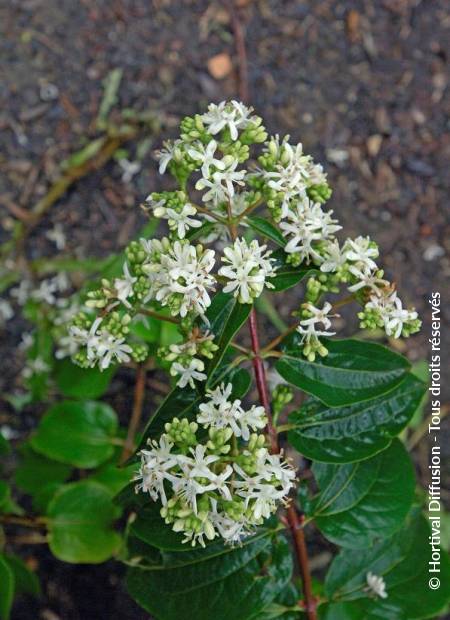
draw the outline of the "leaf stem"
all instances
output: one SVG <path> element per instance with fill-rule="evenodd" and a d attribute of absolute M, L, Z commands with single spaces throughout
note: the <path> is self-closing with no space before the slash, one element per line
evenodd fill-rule
<path fill-rule="evenodd" d="M 164 315 L 156 312 L 149 309 L 143 308 L 139 308 L 138 313 L 163 321 L 168 322 L 175 324 L 179 324 L 180 322 L 177 318 L 169 316 Z"/>
<path fill-rule="evenodd" d="M 133 409 L 128 428 L 126 440 L 120 457 L 119 464 L 123 465 L 133 452 L 134 450 L 134 443 L 136 432 L 137 432 L 142 415 L 145 390 L 146 368 L 140 364 L 137 368 L 134 395 Z"/>

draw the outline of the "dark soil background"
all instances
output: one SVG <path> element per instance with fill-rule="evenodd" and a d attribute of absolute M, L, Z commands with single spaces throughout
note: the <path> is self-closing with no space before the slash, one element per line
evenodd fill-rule
<path fill-rule="evenodd" d="M 423 332 L 407 341 L 402 349 L 414 362 L 428 355 L 430 291 L 440 290 L 444 296 L 450 274 L 449 245 L 449 94 L 450 12 L 447 0 L 315 0 L 238 0 L 248 49 L 251 102 L 272 133 L 288 133 L 324 164 L 334 191 L 330 203 L 349 236 L 370 234 L 379 244 L 388 277 L 396 281 L 404 301 L 416 306 L 425 322 Z M 11 204 L 29 209 L 47 190 L 59 163 L 75 150 L 92 131 L 102 94 L 102 81 L 114 67 L 124 69 L 119 106 L 152 111 L 163 116 L 165 125 L 154 141 L 156 147 L 164 136 L 175 134 L 177 122 L 185 115 L 203 111 L 208 102 L 237 96 L 237 77 L 234 41 L 229 15 L 221 3 L 196 0 L 0 0 L 0 171 L 0 216 L 4 231 L 9 229 Z M 56 223 L 62 224 L 68 239 L 66 253 L 77 256 L 103 256 L 125 244 L 144 222 L 137 205 L 150 192 L 163 186 L 150 151 L 139 173 L 127 184 L 122 178 L 123 170 L 115 162 L 81 180 L 51 210 L 29 239 L 29 257 L 50 255 L 56 251 L 44 234 Z M 107 619 L 136 620 L 147 617 L 130 600 L 121 586 L 122 569 L 118 565 L 76 567 L 54 561 L 30 548 L 29 553 L 39 565 L 45 595 L 40 602 L 22 601 L 15 608 L 13 620 L 102 620 Z M 10 348 L 18 342 L 21 325 L 12 321 L 2 339 L 4 357 L 11 361 L 3 376 L 14 382 L 15 367 Z M 5 410 L 0 420 L 20 430 L 22 424 Z M 283 314 L 299 303 L 288 296 L 280 303 Z M 418 469 L 423 472 L 427 453 L 426 444 L 418 455 Z M 443 318 L 449 319 L 450 307 L 443 303 Z M 352 325 L 343 317 L 342 334 Z M 135 145 L 129 144 L 129 159 L 133 159 Z"/>

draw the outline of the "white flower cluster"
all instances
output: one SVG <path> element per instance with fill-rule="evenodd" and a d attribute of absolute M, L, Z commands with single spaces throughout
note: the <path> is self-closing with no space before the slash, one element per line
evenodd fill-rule
<path fill-rule="evenodd" d="M 327 212 L 323 211 L 319 203 L 313 204 L 306 196 L 302 200 L 296 203 L 295 208 L 287 210 L 285 218 L 280 224 L 280 228 L 283 234 L 288 240 L 284 250 L 289 254 L 296 254 L 296 264 L 305 263 L 308 265 L 312 262 L 319 265 L 323 260 L 321 249 L 323 246 L 323 242 L 333 239 L 333 234 L 342 228 L 331 216 L 333 212 Z"/>
<path fill-rule="evenodd" d="M 149 493 L 152 499 L 162 503 L 161 515 L 173 530 L 184 534 L 184 542 L 205 544 L 205 540 L 211 540 L 218 536 L 231 543 L 238 542 L 268 517 L 275 512 L 280 502 L 285 500 L 294 483 L 296 473 L 281 456 L 270 454 L 265 446 L 265 437 L 249 431 L 262 428 L 266 422 L 264 408 L 254 406 L 246 412 L 239 400 L 229 401 L 233 389 L 231 385 L 221 386 L 210 392 L 208 400 L 201 405 L 196 422 L 175 419 L 165 427 L 166 432 L 156 441 L 149 441 L 149 448 L 140 452 L 141 462 L 136 490 Z M 206 443 L 200 443 L 195 436 L 199 426 L 209 431 Z"/>
<path fill-rule="evenodd" d="M 304 201 L 307 196 L 307 190 L 312 187 L 326 184 L 326 176 L 321 165 L 315 164 L 311 156 L 304 153 L 302 144 L 293 145 L 289 144 L 289 136 L 285 137 L 280 144 L 279 135 L 275 135 L 266 145 L 265 154 L 260 158 L 263 168 L 258 170 L 257 177 L 263 179 L 272 195 L 276 194 L 279 205 L 279 210 L 277 214 L 277 219 L 287 217 L 290 210 L 295 209 L 295 203 Z"/>
<path fill-rule="evenodd" d="M 108 368 L 113 362 L 126 363 L 130 361 L 130 356 L 132 349 L 125 341 L 124 337 L 116 337 L 107 329 L 102 326 L 102 318 L 100 317 L 94 320 L 89 330 L 74 326 L 69 327 L 69 333 L 73 342 L 79 346 L 86 347 L 87 366 L 92 367 L 98 364 L 101 370 Z"/>
<path fill-rule="evenodd" d="M 252 303 L 252 300 L 260 296 L 265 286 L 269 288 L 273 288 L 272 284 L 267 282 L 267 278 L 274 276 L 276 272 L 270 252 L 265 245 L 260 246 L 257 240 L 252 240 L 249 245 L 244 239 L 237 238 L 232 246 L 225 248 L 222 260 L 225 265 L 219 269 L 219 274 L 229 280 L 224 288 L 224 292 L 233 292 L 234 296 L 242 303 Z"/>
<path fill-rule="evenodd" d="M 213 250 L 206 250 L 200 245 L 194 246 L 187 242 L 176 241 L 172 244 L 166 239 L 161 240 L 140 240 L 147 255 L 147 258 L 141 268 L 149 278 L 150 288 L 144 302 L 155 299 L 163 306 L 169 306 L 173 315 L 184 317 L 190 312 L 203 315 L 211 302 L 209 291 L 215 289 L 215 278 L 211 273 L 215 263 L 215 254 Z"/>

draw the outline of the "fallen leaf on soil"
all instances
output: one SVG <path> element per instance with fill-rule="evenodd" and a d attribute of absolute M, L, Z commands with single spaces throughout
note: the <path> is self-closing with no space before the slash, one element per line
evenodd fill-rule
<path fill-rule="evenodd" d="M 209 59 L 207 63 L 208 69 L 211 75 L 216 79 L 222 79 L 229 75 L 233 67 L 231 59 L 228 53 L 221 53 Z"/>

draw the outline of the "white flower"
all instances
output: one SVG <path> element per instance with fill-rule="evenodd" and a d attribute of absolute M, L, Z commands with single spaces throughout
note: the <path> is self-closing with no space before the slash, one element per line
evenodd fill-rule
<path fill-rule="evenodd" d="M 66 237 L 63 230 L 61 224 L 55 224 L 51 230 L 47 231 L 45 236 L 51 241 L 55 243 L 57 250 L 63 250 L 66 246 Z"/>
<path fill-rule="evenodd" d="M 356 292 L 363 288 L 367 288 L 374 292 L 377 295 L 381 295 L 383 288 L 389 285 L 388 281 L 378 277 L 376 272 L 367 272 L 369 271 L 359 269 L 356 265 L 351 265 L 349 268 L 349 272 L 359 280 L 356 283 L 348 287 L 349 292 Z"/>
<path fill-rule="evenodd" d="M 203 373 L 204 367 L 203 361 L 193 357 L 190 361 L 188 367 L 178 362 L 174 362 L 171 367 L 171 374 L 176 375 L 180 375 L 180 378 L 177 382 L 176 386 L 183 388 L 189 384 L 191 388 L 195 388 L 195 381 L 204 381 L 207 379 L 207 375 Z"/>
<path fill-rule="evenodd" d="M 33 290 L 30 295 L 32 299 L 38 302 L 42 302 L 46 303 L 50 305 L 54 305 L 56 301 L 55 293 L 59 290 L 58 287 L 57 282 L 50 280 L 44 280 L 40 283 L 39 287 Z"/>
<path fill-rule="evenodd" d="M 27 360 L 26 364 L 22 371 L 22 376 L 25 378 L 31 378 L 34 374 L 45 373 L 50 371 L 50 367 L 46 361 L 40 357 L 36 357 L 35 359 L 31 359 Z"/>
<path fill-rule="evenodd" d="M 159 173 L 164 174 L 170 161 L 174 158 L 175 152 L 178 147 L 182 144 L 182 140 L 175 140 L 174 142 L 170 141 L 165 141 L 163 144 L 163 148 L 155 153 L 156 156 L 159 161 Z"/>
<path fill-rule="evenodd" d="M 210 471 L 209 472 L 205 472 L 204 477 L 207 478 L 210 483 L 212 490 L 218 491 L 223 498 L 228 501 L 232 501 L 232 496 L 227 481 L 229 477 L 233 474 L 233 468 L 228 464 L 220 474 L 216 474 Z"/>
<path fill-rule="evenodd" d="M 197 506 L 197 495 L 201 494 L 214 489 L 214 485 L 202 485 L 195 479 L 196 475 L 188 463 L 180 463 L 181 472 L 176 476 L 170 475 L 170 478 L 174 492 L 191 506 L 196 515 L 198 511 Z"/>
<path fill-rule="evenodd" d="M 335 232 L 342 228 L 332 217 L 332 211 L 324 212 L 319 204 L 313 204 L 306 198 L 301 202 L 297 203 L 295 210 L 289 210 L 287 214 L 286 220 L 280 223 L 280 228 L 284 236 L 288 238 L 288 242 L 285 247 L 285 252 L 299 254 L 300 260 L 308 264 L 313 260 L 320 264 L 323 260 L 322 254 L 317 246 L 316 242 L 327 240 L 331 238 Z"/>
<path fill-rule="evenodd" d="M 202 199 L 205 202 L 212 202 L 215 207 L 221 203 L 232 199 L 235 194 L 234 184 L 240 185 L 244 185 L 245 170 L 236 170 L 239 163 L 237 159 L 226 157 L 222 161 L 227 162 L 227 166 L 220 170 L 213 173 L 211 179 L 203 177 L 198 180 L 196 184 L 196 189 L 201 190 L 208 188 L 208 191 L 203 194 Z"/>
<path fill-rule="evenodd" d="M 200 161 L 202 165 L 201 168 L 202 175 L 205 179 L 210 177 L 210 167 L 212 166 L 219 170 L 223 170 L 225 167 L 223 160 L 215 158 L 215 152 L 217 148 L 217 143 L 215 140 L 211 140 L 205 147 L 201 142 L 195 142 L 187 151 L 189 156 L 196 161 Z"/>
<path fill-rule="evenodd" d="M 341 250 L 339 244 L 337 240 L 333 240 L 328 242 L 325 248 L 325 254 L 323 258 L 324 259 L 320 267 L 320 271 L 327 273 L 333 273 L 337 271 L 346 264 L 346 258 L 345 254 Z"/>
<path fill-rule="evenodd" d="M 388 597 L 386 590 L 385 582 L 383 577 L 375 575 L 371 572 L 368 572 L 366 578 L 369 591 L 373 592 L 377 596 L 384 599 Z"/>
<path fill-rule="evenodd" d="M 209 465 L 219 460 L 218 455 L 206 455 L 206 446 L 199 444 L 194 448 L 189 449 L 193 458 L 188 456 L 180 455 L 178 457 L 178 463 L 188 463 L 192 468 L 192 475 L 204 478 L 208 478 L 214 475 L 209 468 Z"/>
<path fill-rule="evenodd" d="M 237 140 L 238 136 L 238 130 L 246 127 L 252 121 L 249 117 L 253 110 L 241 103 L 236 101 L 227 102 L 223 101 L 218 104 L 211 103 L 208 107 L 208 111 L 201 116 L 201 119 L 206 126 L 210 134 L 215 135 L 227 127 L 230 132 L 231 140 Z"/>
<path fill-rule="evenodd" d="M 404 324 L 408 323 L 417 319 L 418 315 L 416 311 L 403 308 L 402 302 L 398 297 L 396 291 L 389 292 L 391 293 L 379 296 L 375 295 L 371 295 L 369 302 L 365 305 L 365 309 L 374 310 L 378 312 L 384 323 L 386 334 L 391 337 L 400 338 Z"/>
<path fill-rule="evenodd" d="M 119 164 L 123 171 L 121 179 L 123 183 L 130 183 L 134 176 L 140 172 L 141 168 L 141 163 L 136 161 L 130 161 L 125 158 L 119 159 Z"/>
<path fill-rule="evenodd" d="M 241 303 L 252 303 L 252 300 L 257 297 L 262 293 L 265 284 L 269 287 L 274 286 L 269 283 L 266 284 L 266 278 L 275 275 L 275 270 L 272 265 L 271 252 L 266 250 L 267 245 L 260 246 L 257 240 L 252 240 L 249 246 L 244 239 L 237 238 L 232 247 L 225 248 L 222 260 L 226 265 L 220 268 L 219 275 L 226 277 L 230 281 L 224 288 L 224 293 L 233 292 L 235 297 L 237 297 Z"/>
<path fill-rule="evenodd" d="M 177 456 L 171 453 L 173 445 L 163 434 L 158 443 L 154 440 L 150 442 L 150 450 L 143 450 L 140 452 L 141 460 L 141 465 L 138 473 L 135 479 L 141 481 L 136 487 L 136 492 L 141 491 L 148 492 L 154 501 L 160 498 L 163 505 L 167 505 L 167 499 L 164 487 L 164 480 L 170 480 L 169 470 L 178 464 Z"/>
<path fill-rule="evenodd" d="M 103 318 L 99 317 L 92 323 L 89 333 L 85 330 L 72 326 L 69 331 L 72 337 L 82 345 L 87 346 L 87 359 L 93 367 L 98 361 L 100 370 L 106 370 L 115 360 L 119 363 L 126 363 L 130 361 L 131 347 L 126 343 L 124 338 L 114 336 L 100 327 Z"/>
<path fill-rule="evenodd" d="M 364 237 L 360 236 L 355 239 L 347 239 L 343 248 L 343 252 L 347 260 L 357 263 L 357 266 L 360 271 L 367 272 L 376 269 L 377 265 L 373 259 L 379 257 L 379 252 L 377 247 L 371 241 L 369 237 Z"/>
<path fill-rule="evenodd" d="M 28 301 L 32 287 L 31 283 L 28 279 L 23 279 L 18 286 L 11 289 L 11 297 L 15 298 L 19 305 L 24 305 Z"/>
<path fill-rule="evenodd" d="M 186 236 L 186 232 L 191 228 L 197 228 L 201 226 L 202 222 L 191 217 L 192 216 L 197 214 L 197 211 L 193 205 L 186 203 L 180 212 L 170 208 L 166 208 L 166 216 L 168 220 L 169 226 L 171 229 L 175 229 L 179 238 L 182 239 Z"/>
<path fill-rule="evenodd" d="M 231 396 L 232 385 L 228 384 L 225 388 L 223 384 L 212 391 L 208 391 L 208 401 L 199 405 L 199 412 L 197 416 L 197 422 L 203 425 L 207 428 L 211 427 L 216 428 L 221 428 L 230 427 L 236 437 L 241 437 L 248 442 L 250 435 L 250 429 L 255 430 L 263 428 L 267 422 L 264 408 L 260 406 L 253 406 L 246 412 L 241 406 L 241 401 L 237 399 L 231 402 L 227 399 Z"/>
<path fill-rule="evenodd" d="M 295 482 L 296 474 L 294 470 L 286 460 L 283 460 L 280 454 L 269 454 L 267 450 L 265 450 L 257 464 L 258 469 L 257 470 L 259 475 L 268 482 L 274 478 L 278 481 L 283 490 L 284 497 L 286 496 L 293 487 Z"/>
<path fill-rule="evenodd" d="M 164 306 L 172 306 L 172 314 L 178 314 L 182 317 L 186 316 L 188 312 L 194 311 L 198 314 L 202 315 L 211 302 L 208 290 L 214 289 L 215 277 L 210 273 L 215 263 L 214 250 L 202 250 L 201 246 L 196 247 L 185 242 L 176 241 L 172 246 L 165 238 L 162 243 L 154 240 L 141 244 L 149 255 L 149 259 L 143 266 L 144 272 L 148 275 L 151 286 L 149 293 L 144 302 L 154 298 Z M 176 305 L 172 304 L 176 301 Z"/>
<path fill-rule="evenodd" d="M 332 309 L 331 303 L 326 302 L 322 309 L 315 307 L 312 303 L 305 304 L 305 308 L 311 316 L 300 321 L 297 329 L 298 333 L 303 335 L 302 341 L 311 339 L 312 337 L 316 338 L 320 336 L 330 336 L 335 335 L 335 332 L 328 331 L 331 326 L 331 321 L 328 315 Z M 322 323 L 322 329 L 319 330 L 316 326 Z"/>
<path fill-rule="evenodd" d="M 209 514 L 209 519 L 213 525 L 218 531 L 220 535 L 226 542 L 233 543 L 238 543 L 250 533 L 248 521 L 244 519 L 240 520 L 234 520 L 225 513 L 217 510 L 217 501 L 211 498 L 212 509 Z"/>
<path fill-rule="evenodd" d="M 267 423 L 267 419 L 264 407 L 253 405 L 250 409 L 246 411 L 240 408 L 236 413 L 237 422 L 240 428 L 240 433 L 244 440 L 248 441 L 250 437 L 250 430 L 263 429 Z"/>
<path fill-rule="evenodd" d="M 8 321 L 14 316 L 14 312 L 12 307 L 10 303 L 6 300 L 0 300 L 0 325 Z"/>
<path fill-rule="evenodd" d="M 129 297 L 133 295 L 133 286 L 138 279 L 137 277 L 132 276 L 129 270 L 128 264 L 125 261 L 123 268 L 123 278 L 116 278 L 114 282 L 114 286 L 116 290 L 117 299 L 129 308 L 132 305 L 127 301 Z"/>

